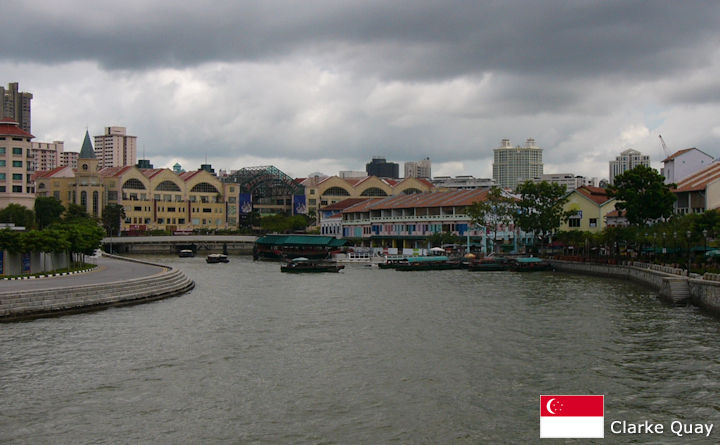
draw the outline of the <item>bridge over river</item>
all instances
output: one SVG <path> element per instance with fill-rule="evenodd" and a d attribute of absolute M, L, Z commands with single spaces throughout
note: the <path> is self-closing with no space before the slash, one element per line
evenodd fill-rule
<path fill-rule="evenodd" d="M 107 250 L 120 253 L 175 253 L 182 249 L 191 249 L 199 253 L 214 252 L 220 252 L 225 249 L 230 253 L 251 254 L 253 245 L 257 237 L 240 235 L 177 235 L 175 236 L 148 236 L 126 237 L 107 237 L 102 240 Z"/>

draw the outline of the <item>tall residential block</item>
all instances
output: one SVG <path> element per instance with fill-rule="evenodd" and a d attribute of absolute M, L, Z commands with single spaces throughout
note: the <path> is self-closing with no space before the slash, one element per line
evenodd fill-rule
<path fill-rule="evenodd" d="M 10 118 L 19 124 L 19 127 L 27 133 L 31 133 L 31 102 L 33 95 L 27 92 L 20 92 L 18 82 L 9 83 L 7 89 L 0 87 L 0 98 L 2 101 L 2 112 L 0 118 L 5 117 Z"/>
<path fill-rule="evenodd" d="M 407 178 L 412 177 L 425 178 L 429 179 L 432 177 L 431 172 L 431 162 L 429 157 L 420 161 L 416 161 L 406 162 L 404 165 L 404 177 Z"/>
<path fill-rule="evenodd" d="M 0 118 L 0 208 L 4 208 L 11 203 L 20 204 L 30 209 L 34 208 L 35 190 L 31 178 L 32 172 L 30 163 L 31 141 L 34 136 L 22 129 L 16 121 L 10 118 Z"/>
<path fill-rule="evenodd" d="M 31 153 L 31 166 L 33 171 L 42 171 L 51 170 L 62 165 L 60 160 L 64 149 L 64 141 L 55 141 L 53 142 L 32 142 Z"/>
<path fill-rule="evenodd" d="M 113 126 L 105 128 L 104 134 L 94 136 L 95 148 L 95 155 L 99 162 L 99 168 L 112 167 L 129 166 L 136 165 L 137 161 L 137 136 L 126 135 L 126 127 Z"/>
<path fill-rule="evenodd" d="M 79 152 L 71 152 L 67 151 L 60 154 L 60 166 L 68 166 L 72 168 L 72 169 L 76 169 L 78 166 Z"/>
<path fill-rule="evenodd" d="M 614 184 L 614 178 L 619 175 L 640 165 L 644 165 L 650 168 L 650 159 L 648 155 L 645 155 L 636 150 L 631 149 L 627 149 L 617 156 L 615 160 L 609 161 L 609 183 Z"/>
<path fill-rule="evenodd" d="M 529 138 L 523 146 L 512 146 L 509 139 L 502 139 L 500 146 L 494 150 L 493 175 L 493 179 L 496 185 L 502 188 L 509 188 L 514 190 L 519 184 L 537 177 L 541 177 L 543 173 L 542 149 L 537 146 L 534 139 Z"/>

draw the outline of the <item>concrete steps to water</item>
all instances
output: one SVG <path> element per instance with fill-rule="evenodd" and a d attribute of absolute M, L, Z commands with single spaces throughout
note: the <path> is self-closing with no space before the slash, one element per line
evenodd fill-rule
<path fill-rule="evenodd" d="M 0 321 L 13 321 L 102 309 L 112 306 L 136 304 L 171 297 L 185 293 L 194 288 L 195 283 L 186 276 L 181 270 L 169 268 L 163 272 L 150 276 L 124 281 L 40 290 L 34 290 L 7 292 L 0 293 Z"/>

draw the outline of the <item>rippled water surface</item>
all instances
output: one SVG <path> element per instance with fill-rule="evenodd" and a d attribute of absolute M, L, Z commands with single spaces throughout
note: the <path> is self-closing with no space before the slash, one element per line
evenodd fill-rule
<path fill-rule="evenodd" d="M 149 304 L 22 323 L 0 325 L 0 442 L 41 444 L 140 443 L 167 444 L 302 443 L 321 444 L 344 443 L 534 443 L 539 441 L 539 394 L 605 394 L 606 443 L 719 443 L 720 431 L 710 438 L 610 435 L 607 426 L 613 420 L 669 422 L 676 419 L 720 424 L 720 321 L 690 307 L 669 307 L 659 302 L 654 292 L 631 283 L 560 273 L 533 273 L 447 271 L 406 273 L 350 266 L 341 274 L 281 275 L 278 263 L 254 263 L 245 257 L 232 257 L 229 264 L 206 265 L 203 258 L 150 257 L 156 261 L 180 267 L 197 283 L 195 290 L 183 296 Z"/>

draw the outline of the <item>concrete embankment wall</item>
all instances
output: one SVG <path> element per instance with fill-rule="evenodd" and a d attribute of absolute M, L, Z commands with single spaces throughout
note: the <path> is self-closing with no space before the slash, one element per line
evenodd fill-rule
<path fill-rule="evenodd" d="M 113 306 L 132 305 L 180 295 L 193 289 L 195 284 L 182 271 L 157 264 L 119 257 L 111 256 L 122 260 L 140 262 L 166 268 L 165 270 L 154 275 L 123 281 L 39 290 L 16 291 L 0 293 L 0 322 L 6 322 L 65 314 L 98 310 Z"/>
<path fill-rule="evenodd" d="M 555 260 L 550 260 L 554 267 L 560 271 L 633 280 L 649 286 L 657 290 L 661 299 L 667 302 L 675 304 L 685 304 L 690 302 L 702 308 L 720 315 L 720 274 L 711 274 L 687 276 L 687 271 L 682 269 L 638 262 L 634 262 L 623 265 L 614 265 Z"/>

